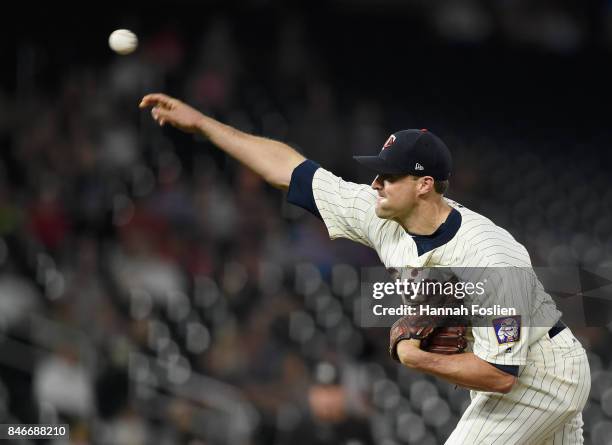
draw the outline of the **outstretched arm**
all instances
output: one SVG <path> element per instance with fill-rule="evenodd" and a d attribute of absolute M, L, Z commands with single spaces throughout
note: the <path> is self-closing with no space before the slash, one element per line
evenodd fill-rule
<path fill-rule="evenodd" d="M 156 122 L 161 126 L 169 124 L 185 132 L 201 134 L 220 149 L 254 171 L 274 187 L 282 189 L 287 189 L 290 183 L 292 171 L 306 159 L 291 147 L 281 142 L 245 133 L 209 117 L 177 99 L 158 93 L 144 96 L 139 106 L 143 109 L 151 106 L 151 113 Z"/>

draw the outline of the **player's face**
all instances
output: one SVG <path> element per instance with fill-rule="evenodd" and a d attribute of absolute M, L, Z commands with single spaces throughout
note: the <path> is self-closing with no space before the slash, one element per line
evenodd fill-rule
<path fill-rule="evenodd" d="M 378 175 L 374 180 L 371 187 L 378 192 L 378 198 L 376 204 L 375 211 L 378 217 L 385 219 L 394 219 L 401 218 L 411 212 L 417 200 L 417 178 L 412 176 L 400 175 Z"/>

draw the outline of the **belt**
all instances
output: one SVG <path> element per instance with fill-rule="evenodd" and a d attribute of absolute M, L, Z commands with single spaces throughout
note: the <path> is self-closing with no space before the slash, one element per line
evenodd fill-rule
<path fill-rule="evenodd" d="M 551 339 L 567 327 L 566 326 L 560 319 L 548 332 L 549 338 L 551 338 Z"/>

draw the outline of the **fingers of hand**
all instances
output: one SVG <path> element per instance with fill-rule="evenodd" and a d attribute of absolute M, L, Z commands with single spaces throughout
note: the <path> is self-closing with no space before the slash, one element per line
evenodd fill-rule
<path fill-rule="evenodd" d="M 141 101 L 139 105 L 140 108 L 144 108 L 150 106 L 155 106 L 159 103 L 159 99 L 157 94 L 149 94 L 145 96 L 144 96 Z"/>
<path fill-rule="evenodd" d="M 139 105 L 140 108 L 145 108 L 149 106 L 157 106 L 155 107 L 161 106 L 169 108 L 173 107 L 173 99 L 168 96 L 164 94 L 158 93 L 150 94 L 143 97 Z"/>
<path fill-rule="evenodd" d="M 421 340 L 417 339 L 405 339 L 400 342 L 404 342 L 404 346 L 408 345 L 411 346 L 415 347 L 418 349 L 419 349 L 421 344 Z"/>
<path fill-rule="evenodd" d="M 166 117 L 164 112 L 160 107 L 156 105 L 151 110 L 151 114 L 154 120 L 159 123 L 160 126 L 163 126 L 165 123 L 165 117 Z"/>

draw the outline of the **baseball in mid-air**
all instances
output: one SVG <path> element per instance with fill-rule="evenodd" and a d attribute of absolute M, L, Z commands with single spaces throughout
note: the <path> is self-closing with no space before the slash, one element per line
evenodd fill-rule
<path fill-rule="evenodd" d="M 136 35 L 131 31 L 126 29 L 117 29 L 111 33 L 108 40 L 110 48 L 117 53 L 121 55 L 127 55 L 133 52 L 137 48 L 138 44 L 138 39 Z"/>

